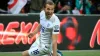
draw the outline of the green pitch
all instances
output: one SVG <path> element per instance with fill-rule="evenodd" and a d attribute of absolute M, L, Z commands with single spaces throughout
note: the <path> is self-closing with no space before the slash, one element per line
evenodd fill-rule
<path fill-rule="evenodd" d="M 100 50 L 77 50 L 73 51 L 64 51 L 63 54 L 65 56 L 100 56 Z"/>
<path fill-rule="evenodd" d="M 100 50 L 76 50 L 72 51 L 62 51 L 63 55 L 66 56 L 100 56 Z M 0 52 L 0 56 L 21 56 L 21 52 Z"/>

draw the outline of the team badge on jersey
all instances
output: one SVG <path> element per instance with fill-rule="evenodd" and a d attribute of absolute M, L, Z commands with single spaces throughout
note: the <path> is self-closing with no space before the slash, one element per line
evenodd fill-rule
<path fill-rule="evenodd" d="M 47 24 L 46 23 L 46 28 L 53 28 L 53 25 L 49 20 Z"/>

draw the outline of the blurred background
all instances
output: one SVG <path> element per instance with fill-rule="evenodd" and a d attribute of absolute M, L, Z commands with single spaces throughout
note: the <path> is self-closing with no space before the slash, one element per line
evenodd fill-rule
<path fill-rule="evenodd" d="M 61 22 L 60 23 L 60 30 L 61 30 L 59 35 L 57 36 L 59 37 L 57 43 L 58 41 L 58 49 L 61 50 L 100 50 L 100 17 L 100 0 L 52 0 L 55 4 L 55 12 L 54 12 L 59 18 Z M 39 14 L 40 12 L 43 8 L 43 6 L 46 0 L 0 0 L 1 1 L 0 4 L 0 52 L 5 52 L 22 51 L 27 50 L 36 39 L 36 38 L 39 34 L 39 33 L 32 37 L 33 38 L 28 38 L 26 35 L 31 32 L 33 32 L 36 27 L 37 27 L 39 20 Z"/>
<path fill-rule="evenodd" d="M 55 13 L 60 14 L 100 14 L 100 0 L 52 0 L 55 4 Z M 8 13 L 12 14 L 27 13 L 39 13 L 43 7 L 44 4 L 46 0 L 1 0 L 0 5 L 0 13 L 3 14 L 10 14 Z"/>

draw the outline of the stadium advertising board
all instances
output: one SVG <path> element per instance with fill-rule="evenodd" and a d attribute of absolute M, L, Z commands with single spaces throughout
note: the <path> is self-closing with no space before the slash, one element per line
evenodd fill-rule
<path fill-rule="evenodd" d="M 98 16 L 87 16 L 82 15 L 78 16 L 72 15 L 57 15 L 59 18 L 61 22 L 60 25 L 61 25 L 60 28 L 60 34 L 58 36 L 58 49 L 63 50 L 80 50 L 95 49 L 100 49 L 100 25 L 99 27 L 100 23 L 100 17 Z M 1 15 L 0 18 L 0 50 L 1 52 L 6 51 L 22 51 L 28 49 L 29 49 L 30 45 L 34 42 L 39 35 L 39 33 L 38 33 L 34 36 L 32 38 L 28 38 L 27 35 L 28 33 L 33 32 L 35 28 L 36 28 L 39 23 L 39 16 L 37 13 L 36 15 L 32 14 L 27 14 L 29 15 Z"/>

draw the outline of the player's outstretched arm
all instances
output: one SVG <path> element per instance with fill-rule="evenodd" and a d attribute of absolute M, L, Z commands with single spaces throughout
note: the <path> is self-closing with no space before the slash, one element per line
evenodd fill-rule
<path fill-rule="evenodd" d="M 40 29 L 41 25 L 39 24 L 35 30 L 31 33 L 28 34 L 28 36 L 29 38 L 33 36 L 40 31 Z"/>

